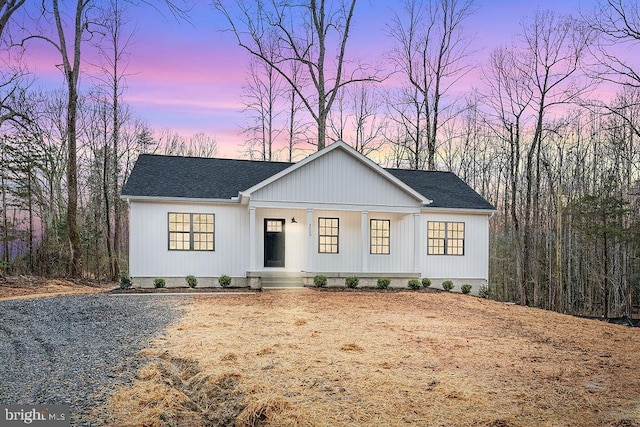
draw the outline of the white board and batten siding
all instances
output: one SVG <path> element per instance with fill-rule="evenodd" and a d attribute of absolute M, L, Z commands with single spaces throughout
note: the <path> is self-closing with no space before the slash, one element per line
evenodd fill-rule
<path fill-rule="evenodd" d="M 434 285 L 440 285 L 440 280 L 452 280 L 458 284 L 467 281 L 471 284 L 485 283 L 488 279 L 489 235 L 489 228 L 488 224 L 490 216 L 486 214 L 467 214 L 451 212 L 436 212 L 423 212 L 421 216 L 423 222 L 424 244 L 421 248 L 421 275 L 425 277 L 438 280 Z M 427 221 L 460 222 L 465 223 L 464 250 L 464 255 L 427 255 Z"/>
<path fill-rule="evenodd" d="M 392 273 L 399 272 L 405 273 L 413 271 L 413 252 L 409 253 L 411 248 L 403 243 L 413 241 L 413 215 L 409 215 L 381 212 L 368 212 L 364 229 L 369 230 L 369 221 L 373 219 L 390 220 L 390 254 L 370 254 L 368 231 L 363 243 L 362 228 L 362 213 L 358 212 L 323 210 L 318 210 L 314 212 L 313 237 L 313 258 L 310 264 L 312 272 L 354 273 L 363 272 L 369 273 L 382 272 Z M 320 217 L 339 219 L 339 254 L 318 253 L 318 237 L 317 226 Z M 366 269 L 364 268 L 363 255 L 366 259 Z"/>
<path fill-rule="evenodd" d="M 371 254 L 369 244 L 365 249 L 367 253 L 367 273 L 409 273 L 414 271 L 414 214 L 396 214 L 392 213 L 372 211 L 368 213 L 368 220 L 390 220 L 390 254 Z M 369 229 L 369 223 L 366 228 Z"/>
<path fill-rule="evenodd" d="M 130 201 L 130 276 L 134 278 L 143 277 L 184 278 L 188 275 L 199 277 L 217 277 L 224 274 L 234 277 L 244 277 L 248 268 L 248 215 L 246 207 L 234 204 L 174 203 Z M 168 250 L 168 213 L 199 213 L 215 215 L 215 251 L 184 251 Z"/>
<path fill-rule="evenodd" d="M 364 207 L 382 207 L 393 210 L 419 209 L 419 202 L 416 197 L 404 191 L 374 170 L 351 156 L 335 150 L 298 169 L 251 193 L 251 202 L 256 206 L 278 206 L 278 203 L 287 203 L 321 209 L 325 207 L 330 209 L 330 205 L 339 206 L 341 210 L 360 210 Z"/>
<path fill-rule="evenodd" d="M 359 271 L 362 261 L 361 214 L 358 212 L 323 210 L 315 210 L 313 214 L 312 234 L 311 238 L 313 247 L 312 251 L 311 270 L 319 272 L 342 272 Z M 335 254 L 331 253 L 319 253 L 318 246 L 318 222 L 320 217 L 327 218 L 338 218 L 339 222 L 339 253 Z"/>

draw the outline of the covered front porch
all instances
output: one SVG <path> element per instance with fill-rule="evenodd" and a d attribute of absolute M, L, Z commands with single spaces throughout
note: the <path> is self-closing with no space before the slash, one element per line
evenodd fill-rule
<path fill-rule="evenodd" d="M 424 252 L 419 208 L 410 208 L 370 206 L 338 205 L 317 207 L 307 206 L 278 206 L 249 203 L 249 268 L 247 272 L 247 284 L 253 288 L 294 287 L 313 284 L 313 277 L 317 274 L 328 276 L 330 285 L 343 285 L 345 276 L 356 276 L 360 278 L 362 285 L 374 284 L 378 277 L 391 278 L 392 284 L 405 285 L 408 279 L 420 277 L 420 254 Z"/>

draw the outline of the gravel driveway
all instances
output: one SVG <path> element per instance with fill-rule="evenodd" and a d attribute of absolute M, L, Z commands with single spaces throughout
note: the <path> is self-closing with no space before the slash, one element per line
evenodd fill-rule
<path fill-rule="evenodd" d="M 94 295 L 66 296 L 22 300 L 0 301 L 0 402 L 4 404 L 70 404 L 72 425 L 102 425 L 101 414 L 89 415 L 94 410 L 100 407 L 118 386 L 131 382 L 145 361 L 135 353 L 145 347 L 182 313 L 181 307 L 192 298 L 151 295 L 117 296 L 98 294 Z"/>

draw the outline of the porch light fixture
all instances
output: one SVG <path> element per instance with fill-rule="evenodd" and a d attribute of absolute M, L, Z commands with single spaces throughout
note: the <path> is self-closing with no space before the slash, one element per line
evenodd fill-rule
<path fill-rule="evenodd" d="M 295 223 L 294 224 L 298 222 L 296 220 L 294 216 L 293 218 L 292 216 L 291 223 Z"/>

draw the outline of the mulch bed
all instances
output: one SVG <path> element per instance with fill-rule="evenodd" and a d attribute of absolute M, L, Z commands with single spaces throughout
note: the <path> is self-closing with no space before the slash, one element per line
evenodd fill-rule
<path fill-rule="evenodd" d="M 426 293 L 433 293 L 446 292 L 442 290 L 435 288 L 422 288 L 418 290 L 415 290 L 407 288 L 396 288 L 390 287 L 386 289 L 381 289 L 374 287 L 360 287 L 352 288 L 337 286 L 321 287 L 321 288 L 313 286 L 308 288 L 316 291 L 329 292 L 371 292 L 394 293 L 403 292 Z"/>
<path fill-rule="evenodd" d="M 184 287 L 171 287 L 167 288 L 133 288 L 125 289 L 115 288 L 108 293 L 117 294 L 130 294 L 169 293 L 167 294 L 176 293 L 194 294 L 203 293 L 226 293 L 249 292 L 258 292 L 261 290 L 252 289 L 248 287 L 230 287 L 226 288 L 218 287 L 199 287 L 194 288 Z"/>
<path fill-rule="evenodd" d="M 265 289 L 252 289 L 248 287 L 229 287 L 225 288 L 219 287 L 202 287 L 198 288 L 180 287 L 170 287 L 168 288 L 134 288 L 124 289 L 116 288 L 108 292 L 114 294 L 136 294 L 159 293 L 184 293 L 188 294 L 207 293 L 226 293 L 249 292 L 260 292 Z M 365 287 L 351 288 L 335 286 L 321 288 L 315 287 L 307 287 L 310 289 L 321 292 L 374 292 L 391 293 L 406 292 L 429 293 L 437 293 L 446 291 L 434 288 L 423 288 L 419 290 L 412 290 L 408 288 L 388 288 L 383 290 L 373 287 Z"/>

